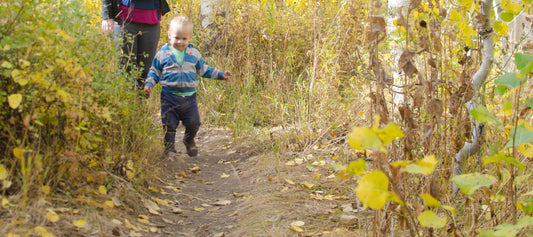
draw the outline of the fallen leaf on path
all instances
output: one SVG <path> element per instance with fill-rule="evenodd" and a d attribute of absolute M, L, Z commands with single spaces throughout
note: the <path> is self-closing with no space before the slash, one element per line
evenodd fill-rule
<path fill-rule="evenodd" d="M 179 208 L 173 208 L 172 211 L 172 213 L 177 214 L 179 214 L 183 213 L 183 210 Z"/>
<path fill-rule="evenodd" d="M 197 211 L 202 211 L 206 209 L 202 207 L 201 207 L 194 207 L 194 210 Z"/>
<path fill-rule="evenodd" d="M 175 225 L 173 224 L 177 224 L 165 218 L 162 218 L 162 221 L 168 224 Z"/>
<path fill-rule="evenodd" d="M 292 180 L 288 179 L 285 179 L 285 180 L 288 184 L 295 185 L 295 184 Z"/>
<path fill-rule="evenodd" d="M 290 224 L 292 226 L 301 227 L 305 225 L 305 222 L 301 221 L 295 221 Z"/>
<path fill-rule="evenodd" d="M 291 160 L 291 161 L 286 162 L 285 165 L 290 166 L 294 166 L 295 164 L 295 162 Z"/>
<path fill-rule="evenodd" d="M 105 186 L 101 185 L 100 185 L 98 189 L 98 192 L 101 194 L 105 195 L 107 194 L 107 190 Z"/>
<path fill-rule="evenodd" d="M 305 160 L 301 158 L 298 158 L 294 159 L 295 163 L 299 165 L 301 165 L 304 161 Z"/>
<path fill-rule="evenodd" d="M 206 207 L 211 207 L 212 205 L 204 203 L 202 203 L 201 206 Z"/>
<path fill-rule="evenodd" d="M 111 222 L 117 225 L 123 225 L 123 224 L 120 220 L 114 219 L 112 219 Z"/>
<path fill-rule="evenodd" d="M 221 176 L 221 178 L 226 178 L 231 176 L 225 173 L 224 172 Z"/>
<path fill-rule="evenodd" d="M 150 200 L 145 199 L 144 201 L 143 199 L 144 206 L 148 209 L 149 213 L 153 214 L 154 215 L 161 215 L 160 211 L 160 207 L 154 202 Z"/>
<path fill-rule="evenodd" d="M 56 236 L 46 230 L 44 227 L 38 226 L 34 228 L 33 231 L 40 235 L 40 236 L 45 237 L 52 237 Z"/>
<path fill-rule="evenodd" d="M 311 188 L 315 185 L 314 184 L 306 182 L 302 182 L 302 185 L 306 187 L 307 188 Z"/>
<path fill-rule="evenodd" d="M 128 219 L 125 219 L 125 226 L 129 229 L 131 229 L 135 231 L 139 231 L 139 229 L 135 226 L 130 223 Z"/>
<path fill-rule="evenodd" d="M 163 200 L 164 199 L 154 198 L 153 199 L 157 204 L 165 206 L 172 202 L 173 201 L 171 201 L 167 199 Z"/>
<path fill-rule="evenodd" d="M 292 230 L 299 233 L 303 232 L 303 229 L 299 227 L 295 226 L 292 226 L 291 224 L 290 229 Z"/>
<path fill-rule="evenodd" d="M 113 201 L 105 201 L 103 204 L 104 207 L 112 209 L 110 208 L 114 208 L 114 204 Z"/>
<path fill-rule="evenodd" d="M 192 172 L 196 172 L 200 171 L 200 167 L 196 166 L 192 168 L 190 168 L 191 173 Z"/>
<path fill-rule="evenodd" d="M 46 219 L 50 221 L 51 222 L 57 222 L 59 220 L 59 216 L 56 212 L 52 211 L 49 211 L 46 216 Z"/>
<path fill-rule="evenodd" d="M 111 200 L 115 206 L 119 207 L 122 206 L 122 202 L 116 197 L 112 197 L 112 200 Z"/>
<path fill-rule="evenodd" d="M 284 187 L 281 191 L 281 192 L 285 192 L 288 191 L 289 188 L 288 187 Z"/>
<path fill-rule="evenodd" d="M 155 192 L 159 192 L 160 190 L 156 187 L 149 186 L 148 189 Z"/>
<path fill-rule="evenodd" d="M 141 218 L 138 218 L 137 221 L 144 224 L 151 224 L 149 220 Z"/>
<path fill-rule="evenodd" d="M 84 219 L 80 219 L 78 220 L 77 220 L 73 222 L 74 226 L 79 227 L 77 228 L 81 228 L 84 227 L 86 225 L 86 221 Z"/>
<path fill-rule="evenodd" d="M 235 211 L 235 212 L 227 216 L 230 216 L 228 217 L 236 216 L 238 213 L 238 211 Z"/>
<path fill-rule="evenodd" d="M 231 204 L 231 201 L 229 200 L 220 200 L 218 201 L 212 205 L 219 206 L 226 206 Z"/>
<path fill-rule="evenodd" d="M 224 237 L 225 236 L 224 232 L 219 232 L 221 233 L 216 233 L 212 236 L 215 237 Z"/>

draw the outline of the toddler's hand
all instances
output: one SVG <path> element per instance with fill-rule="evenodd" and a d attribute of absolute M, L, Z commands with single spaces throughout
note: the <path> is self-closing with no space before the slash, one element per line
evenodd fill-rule
<path fill-rule="evenodd" d="M 228 81 L 230 80 L 228 79 L 232 76 L 231 72 L 227 71 L 225 72 L 224 72 L 223 76 L 223 80 Z"/>
<path fill-rule="evenodd" d="M 151 93 L 153 88 L 147 85 L 144 86 L 144 91 L 148 97 Z"/>

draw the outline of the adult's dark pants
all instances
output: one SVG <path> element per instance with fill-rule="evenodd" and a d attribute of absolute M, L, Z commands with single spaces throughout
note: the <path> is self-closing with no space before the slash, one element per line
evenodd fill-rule
<path fill-rule="evenodd" d="M 142 70 L 140 77 L 135 79 L 137 81 L 134 85 L 136 88 L 142 90 L 144 86 L 144 82 L 146 78 L 157 50 L 158 44 L 160 37 L 160 24 L 149 24 L 130 22 L 124 22 L 123 26 L 124 30 L 122 50 L 123 56 L 122 61 L 122 65 L 126 67 L 126 72 L 131 72 L 133 64 L 134 65 Z"/>
<path fill-rule="evenodd" d="M 161 91 L 161 113 L 162 123 L 165 131 L 164 140 L 165 150 L 166 152 L 170 151 L 175 152 L 175 141 L 176 131 L 181 121 L 185 128 L 185 132 L 183 140 L 184 143 L 189 144 L 194 143 L 194 139 L 198 131 L 201 124 L 196 98 L 196 94 L 189 96 L 179 96 Z"/>

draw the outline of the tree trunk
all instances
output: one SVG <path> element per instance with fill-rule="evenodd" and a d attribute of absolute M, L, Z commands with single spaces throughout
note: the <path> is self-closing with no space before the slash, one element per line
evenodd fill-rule
<path fill-rule="evenodd" d="M 474 109 L 479 105 L 481 98 L 480 90 L 487 78 L 494 60 L 494 47 L 493 26 L 491 20 L 490 14 L 492 7 L 492 0 L 483 0 L 482 5 L 480 10 L 485 17 L 485 22 L 478 30 L 479 33 L 482 40 L 482 53 L 483 59 L 480 67 L 471 80 L 473 90 L 475 94 L 473 98 L 466 103 L 466 107 L 469 112 Z M 480 149 L 483 135 L 485 130 L 485 123 L 479 123 L 473 119 L 472 120 L 474 124 L 470 142 L 465 142 L 463 147 L 455 156 L 453 171 L 454 176 L 462 173 L 461 167 L 464 161 L 469 157 L 478 153 Z M 454 193 L 458 192 L 458 187 L 454 184 L 453 189 Z"/>

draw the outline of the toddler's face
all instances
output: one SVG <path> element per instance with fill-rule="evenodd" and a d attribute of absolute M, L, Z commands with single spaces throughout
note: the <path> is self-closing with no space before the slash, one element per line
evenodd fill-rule
<path fill-rule="evenodd" d="M 192 37 L 192 28 L 180 27 L 178 28 L 169 30 L 168 35 L 170 43 L 172 47 L 179 50 L 183 50 L 187 48 L 188 44 Z"/>

